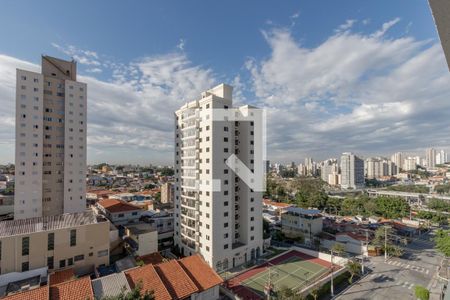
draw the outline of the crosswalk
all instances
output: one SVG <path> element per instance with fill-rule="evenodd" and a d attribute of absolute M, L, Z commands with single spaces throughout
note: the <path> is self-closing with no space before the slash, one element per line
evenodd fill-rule
<path fill-rule="evenodd" d="M 366 280 L 371 280 L 378 279 L 376 280 L 383 282 L 381 281 L 389 282 L 388 277 L 384 275 L 375 273 L 371 273 L 373 274 L 369 274 L 366 278 Z M 396 282 L 395 285 L 411 290 L 415 285 L 414 283 L 411 283 L 407 281 L 398 281 L 400 282 Z"/>
<path fill-rule="evenodd" d="M 410 290 L 411 289 L 415 286 L 414 285 L 413 283 L 410 283 L 407 281 L 403 282 L 400 282 L 400 286 L 401 286 Z"/>
<path fill-rule="evenodd" d="M 404 263 L 394 260 L 389 260 L 388 259 L 387 264 L 394 266 L 403 268 L 415 271 L 429 275 L 430 272 L 429 269 Z"/>

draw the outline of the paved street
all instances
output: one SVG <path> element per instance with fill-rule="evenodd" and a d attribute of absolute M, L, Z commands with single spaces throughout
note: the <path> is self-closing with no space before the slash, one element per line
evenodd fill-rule
<path fill-rule="evenodd" d="M 433 248 L 432 235 L 426 234 L 419 239 L 415 239 L 412 243 L 408 245 L 405 254 L 402 258 L 391 258 L 386 262 L 384 262 L 384 257 L 373 257 L 368 264 L 371 271 L 368 275 L 336 299 L 378 299 L 382 300 L 391 299 L 415 299 L 414 292 L 414 285 L 420 285 L 430 288 L 434 285 L 433 277 L 437 271 L 442 258 Z"/>

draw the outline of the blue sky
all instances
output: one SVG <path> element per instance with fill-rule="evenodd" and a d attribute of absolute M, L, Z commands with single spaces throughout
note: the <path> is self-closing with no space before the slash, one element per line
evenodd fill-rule
<path fill-rule="evenodd" d="M 89 84 L 88 129 L 88 162 L 170 163 L 172 159 L 172 111 L 185 101 L 195 99 L 201 90 L 223 81 L 235 85 L 235 96 L 238 102 L 251 102 L 269 109 L 269 159 L 281 161 L 300 161 L 303 157 L 312 155 L 320 159 L 337 156 L 344 151 L 354 151 L 364 156 L 379 154 L 387 155 L 398 150 L 413 152 L 431 146 L 447 148 L 450 142 L 443 133 L 450 128 L 450 123 L 442 112 L 448 107 L 449 78 L 427 1 L 329 1 L 133 1 L 133 5 L 119 1 L 8 1 L 0 2 L 0 101 L 3 107 L 0 135 L 0 162 L 13 161 L 14 68 L 35 68 L 40 62 L 40 54 L 46 54 L 66 58 L 75 57 L 79 62 L 79 79 Z"/>

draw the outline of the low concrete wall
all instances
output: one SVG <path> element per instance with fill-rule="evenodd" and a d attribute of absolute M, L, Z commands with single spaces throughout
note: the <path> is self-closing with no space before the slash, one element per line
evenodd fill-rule
<path fill-rule="evenodd" d="M 314 257 L 321 259 L 328 262 L 331 262 L 331 255 L 313 250 L 303 248 L 294 246 L 291 249 L 311 256 Z M 345 266 L 349 260 L 347 259 L 339 256 L 333 255 L 333 263 L 338 265 L 341 266 Z"/>

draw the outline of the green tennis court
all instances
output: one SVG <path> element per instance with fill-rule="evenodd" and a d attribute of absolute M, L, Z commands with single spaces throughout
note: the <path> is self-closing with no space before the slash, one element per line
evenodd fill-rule
<path fill-rule="evenodd" d="M 264 287 L 268 282 L 270 273 L 272 283 L 275 291 L 279 290 L 283 286 L 296 291 L 308 285 L 316 279 L 326 273 L 329 269 L 323 266 L 301 258 L 299 257 L 290 257 L 274 265 L 267 266 L 265 271 L 259 273 L 243 281 L 241 285 L 264 297 Z"/>

